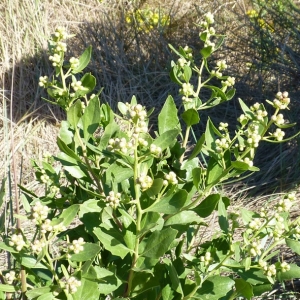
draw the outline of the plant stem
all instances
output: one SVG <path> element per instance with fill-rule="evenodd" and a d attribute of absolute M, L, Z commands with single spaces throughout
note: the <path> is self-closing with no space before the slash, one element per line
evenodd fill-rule
<path fill-rule="evenodd" d="M 126 290 L 124 294 L 124 297 L 128 297 L 130 294 L 132 287 L 132 285 L 134 274 L 133 268 L 136 266 L 136 263 L 139 257 L 139 242 L 138 233 L 140 232 L 141 228 L 141 224 L 142 216 L 143 212 L 140 203 L 140 188 L 139 184 L 135 184 L 134 189 L 135 189 L 135 193 L 136 215 L 136 232 L 135 245 L 133 257 L 131 267 L 128 278 Z M 134 156 L 134 183 L 136 183 L 139 175 L 138 153 L 137 152 L 137 143 L 135 143 Z"/>
<path fill-rule="evenodd" d="M 83 142 L 78 131 L 78 128 L 76 127 L 75 131 L 83 151 L 83 156 L 87 167 L 90 174 L 93 178 L 97 185 L 99 193 L 100 195 L 103 191 L 103 189 L 100 181 L 99 181 L 92 168 L 86 154 L 86 146 Z"/>
<path fill-rule="evenodd" d="M 185 134 L 185 137 L 183 142 L 182 147 L 185 148 L 188 142 L 189 135 L 191 127 L 192 126 L 187 126 Z M 183 153 L 180 158 L 180 163 L 182 163 L 184 158 L 184 153 Z"/>

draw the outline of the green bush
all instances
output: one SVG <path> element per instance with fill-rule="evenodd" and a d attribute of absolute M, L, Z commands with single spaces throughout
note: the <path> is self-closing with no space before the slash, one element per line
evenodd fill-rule
<path fill-rule="evenodd" d="M 79 58 L 65 59 L 67 45 L 64 40 L 70 37 L 63 28 L 58 28 L 49 41 L 50 59 L 55 71 L 52 78 L 40 77 L 40 86 L 46 88 L 51 102 L 66 110 L 67 120 L 63 121 L 57 139 L 57 144 L 61 152 L 56 156 L 47 153 L 41 163 L 33 162 L 36 177 L 45 188 L 45 194 L 41 196 L 22 188 L 25 196 L 23 202 L 27 215 L 22 217 L 36 230 L 33 236 L 26 236 L 20 226 L 0 243 L 0 249 L 9 252 L 14 259 L 14 268 L 1 270 L 0 299 L 5 299 L 7 293 L 21 294 L 28 299 L 231 299 L 241 296 L 249 299 L 271 289 L 275 282 L 300 277 L 300 267 L 281 260 L 277 246 L 285 244 L 295 252 L 300 254 L 300 218 L 292 219 L 289 211 L 297 202 L 294 192 L 288 194 L 272 207 L 264 206 L 258 213 L 247 210 L 231 211 L 229 198 L 217 192 L 217 187 L 228 180 L 239 178 L 248 173 L 260 170 L 252 164 L 260 142 L 280 143 L 291 139 L 284 139 L 285 129 L 295 125 L 286 121 L 281 112 L 289 107 L 290 99 L 287 92 L 277 93 L 274 101 L 267 101 L 274 111 L 270 117 L 263 104 L 256 103 L 249 108 L 240 98 L 239 102 L 244 113 L 239 116 L 234 137 L 228 132 L 228 123 L 222 122 L 217 126 L 209 119 L 199 140 L 192 144 L 193 127 L 199 124 L 202 110 L 210 109 L 231 99 L 235 93 L 233 77 L 225 76 L 227 62 L 221 59 L 213 69 L 208 64 L 209 57 L 222 46 L 224 36 L 217 34 L 212 26 L 215 18 L 209 12 L 200 25 L 200 39 L 203 43 L 200 66 L 195 63 L 193 50 L 189 47 L 171 48 L 178 56 L 178 60 L 172 62 L 170 76 L 178 86 L 182 104 L 180 113 L 171 95 L 166 100 L 158 116 L 157 132 L 149 133 L 152 109 L 148 111 L 133 97 L 130 103 L 118 103 L 119 114 L 113 112 L 109 105 L 99 101 L 100 92 L 95 94 L 96 78 L 90 73 L 81 74 L 92 57 L 92 48 L 88 47 Z M 202 233 L 209 225 L 206 218 L 216 215 L 215 231 L 206 240 L 202 239 Z M 210 92 L 208 98 L 202 98 L 202 89 Z"/>

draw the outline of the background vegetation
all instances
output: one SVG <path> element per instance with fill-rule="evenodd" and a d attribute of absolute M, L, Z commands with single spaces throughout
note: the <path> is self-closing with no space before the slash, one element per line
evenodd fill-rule
<path fill-rule="evenodd" d="M 300 131 L 300 30 L 299 26 L 300 8 L 298 1 L 282 0 L 242 0 L 164 1 L 78 0 L 45 1 L 39 0 L 3 0 L 0 5 L 0 144 L 0 179 L 8 177 L 6 186 L 8 198 L 2 196 L 7 209 L 18 196 L 17 186 L 18 182 L 30 189 L 36 185 L 30 166 L 30 158 L 41 158 L 45 150 L 55 154 L 55 139 L 58 125 L 63 116 L 58 108 L 42 100 L 43 95 L 38 86 L 38 78 L 52 70 L 47 61 L 47 39 L 58 25 L 67 27 L 69 32 L 76 34 L 70 55 L 80 53 L 88 44 L 93 46 L 93 60 L 90 68 L 103 89 L 101 98 L 113 107 L 119 101 L 127 102 L 134 94 L 142 104 L 148 107 L 161 107 L 167 96 L 171 94 L 180 106 L 177 87 L 169 80 L 170 61 L 175 57 L 168 47 L 169 42 L 176 47 L 188 45 L 195 49 L 199 49 L 198 29 L 196 24 L 206 12 L 212 11 L 215 15 L 217 30 L 228 36 L 221 55 L 229 65 L 228 75 L 236 77 L 236 98 L 216 109 L 211 116 L 215 122 L 235 120 L 240 113 L 236 106 L 238 96 L 249 105 L 273 98 L 277 91 L 288 91 L 292 100 L 292 108 L 288 113 L 289 120 L 298 123 L 294 131 Z M 255 164 L 264 171 L 239 184 L 232 183 L 224 188 L 236 201 L 237 205 L 258 205 L 272 195 L 297 187 L 300 179 L 300 156 L 299 139 L 281 146 L 271 145 L 262 148 Z M 13 214 L 2 214 L 0 229 L 5 233 L 9 225 L 13 223 Z M 212 66 L 221 57 L 214 57 L 211 62 Z"/>

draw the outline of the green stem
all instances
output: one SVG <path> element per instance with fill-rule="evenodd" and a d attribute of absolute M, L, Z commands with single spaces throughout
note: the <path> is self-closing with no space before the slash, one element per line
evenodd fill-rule
<path fill-rule="evenodd" d="M 86 146 L 83 142 L 81 138 L 77 126 L 75 130 L 75 131 L 79 141 L 82 148 L 83 156 L 87 167 L 90 174 L 93 178 L 95 182 L 97 185 L 99 193 L 100 195 L 103 191 L 103 189 L 101 183 L 98 179 L 91 166 L 86 154 Z"/>
<path fill-rule="evenodd" d="M 189 135 L 191 127 L 192 126 L 187 126 L 185 134 L 185 137 L 183 142 L 182 147 L 185 148 L 188 142 Z M 184 162 L 183 161 L 185 152 L 181 155 L 180 159 L 180 163 Z"/>
<path fill-rule="evenodd" d="M 126 290 L 124 294 L 124 298 L 129 296 L 131 292 L 134 274 L 134 270 L 133 269 L 136 265 L 137 261 L 139 257 L 139 239 L 138 235 L 141 230 L 141 223 L 143 211 L 140 204 L 140 186 L 139 184 L 135 184 L 134 188 L 135 190 L 135 194 L 136 216 L 136 234 L 134 252 L 130 271 L 128 277 L 127 285 Z M 138 159 L 137 146 L 136 144 L 134 151 L 134 182 L 136 183 L 139 175 L 139 168 Z"/>

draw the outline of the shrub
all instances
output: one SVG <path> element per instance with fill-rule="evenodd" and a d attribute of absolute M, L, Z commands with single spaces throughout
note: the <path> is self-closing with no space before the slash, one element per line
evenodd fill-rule
<path fill-rule="evenodd" d="M 23 188 L 26 219 L 35 230 L 34 236 L 26 236 L 19 226 L 0 243 L 0 249 L 9 252 L 15 260 L 14 268 L 2 271 L 2 300 L 6 293 L 21 293 L 29 299 L 202 299 L 231 299 L 241 296 L 249 299 L 271 289 L 274 282 L 299 277 L 300 267 L 280 259 L 276 247 L 285 243 L 299 255 L 300 218 L 292 219 L 289 212 L 297 201 L 294 193 L 287 194 L 273 207 L 264 206 L 259 212 L 230 210 L 230 199 L 217 191 L 217 187 L 230 179 L 235 179 L 249 172 L 260 171 L 253 163 L 257 148 L 262 141 L 277 143 L 286 141 L 284 129 L 294 126 L 286 121 L 281 112 L 289 107 L 290 99 L 287 92 L 278 92 L 274 101 L 267 101 L 274 111 L 270 118 L 263 104 L 256 103 L 250 107 L 239 99 L 243 113 L 239 118 L 234 137 L 230 135 L 227 123 L 221 122 L 217 127 L 209 118 L 202 136 L 192 146 L 190 139 L 194 126 L 200 122 L 199 112 L 230 100 L 234 95 L 234 78 L 223 74 L 227 67 L 226 61 L 220 60 L 212 70 L 208 64 L 208 58 L 221 47 L 224 37 L 217 34 L 212 26 L 215 17 L 209 13 L 200 25 L 200 38 L 204 45 L 200 52 L 202 58 L 199 66 L 195 63 L 193 50 L 189 47 L 171 48 L 178 56 L 178 60 L 172 62 L 171 79 L 179 85 L 179 94 L 183 101 L 180 113 L 172 97 L 168 97 L 158 116 L 158 129 L 153 135 L 149 133 L 152 109 L 148 111 L 133 97 L 130 103 L 118 103 L 120 114 L 114 113 L 108 104 L 99 102 L 100 92 L 94 93 L 96 78 L 90 73 L 81 74 L 91 59 L 92 50 L 89 46 L 79 58 L 66 59 L 66 39 L 70 37 L 63 28 L 57 28 L 49 42 L 50 60 L 55 70 L 53 78 L 41 76 L 39 86 L 46 88 L 51 101 L 64 109 L 68 119 L 62 122 L 57 141 L 60 152 L 56 157 L 46 154 L 41 164 L 33 163 L 37 178 L 45 188 L 45 195 L 39 196 Z M 207 218 L 215 214 L 218 220 L 214 233 L 205 240 L 200 236 L 208 225 Z M 210 97 L 206 99 L 201 96 L 202 89 L 210 91 Z M 209 77 L 203 77 L 204 70 Z"/>

